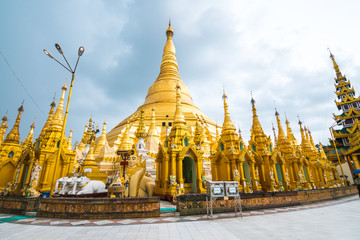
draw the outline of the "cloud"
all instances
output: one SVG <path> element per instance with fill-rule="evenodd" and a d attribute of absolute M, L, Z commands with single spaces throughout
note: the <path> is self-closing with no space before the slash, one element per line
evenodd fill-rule
<path fill-rule="evenodd" d="M 295 134 L 299 139 L 298 114 L 312 131 L 314 140 L 325 143 L 329 137 L 328 128 L 333 122 L 331 114 L 336 111 L 333 81 L 334 73 L 327 49 L 331 48 L 342 71 L 352 82 L 356 90 L 360 90 L 359 72 L 360 60 L 357 29 L 359 2 L 349 1 L 340 4 L 336 1 L 299 2 L 277 1 L 197 1 L 182 0 L 178 1 L 63 1 L 56 6 L 48 1 L 38 1 L 34 3 L 21 3 L 11 2 L 1 3 L 0 27 L 7 33 L 0 40 L 0 49 L 5 55 L 45 114 L 41 114 L 32 104 L 4 64 L 0 64 L 2 76 L 1 84 L 8 89 L 0 97 L 0 115 L 9 110 L 9 119 L 13 122 L 19 103 L 25 98 L 24 122 L 21 127 L 22 137 L 26 135 L 35 114 L 39 126 L 43 126 L 54 91 L 58 92 L 65 79 L 72 76 L 41 52 L 44 47 L 61 59 L 54 50 L 53 43 L 60 42 L 71 65 L 75 63 L 78 46 L 83 45 L 86 49 L 80 60 L 76 75 L 69 117 L 69 127 L 74 128 L 74 140 L 80 140 L 84 126 L 91 114 L 100 126 L 104 120 L 108 121 L 108 131 L 133 112 L 143 103 L 148 89 L 155 80 L 159 72 L 167 22 L 170 16 L 175 33 L 174 38 L 181 77 L 190 89 L 195 104 L 207 115 L 221 125 L 223 120 L 222 90 L 224 85 L 228 97 L 230 114 L 235 126 L 241 128 L 244 138 L 249 139 L 252 120 L 250 100 L 252 90 L 261 124 L 266 134 L 272 136 L 272 123 L 276 123 L 274 113 L 274 100 L 284 127 L 285 111 Z M 41 127 L 37 127 L 35 133 L 39 132 Z"/>

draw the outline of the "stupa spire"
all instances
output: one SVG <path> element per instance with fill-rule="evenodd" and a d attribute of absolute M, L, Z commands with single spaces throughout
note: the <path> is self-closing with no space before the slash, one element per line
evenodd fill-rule
<path fill-rule="evenodd" d="M 94 152 L 95 156 L 99 156 L 102 148 L 104 147 L 107 141 L 106 134 L 106 127 L 107 123 L 108 122 L 104 121 L 102 131 L 102 133 L 99 139 L 96 144 Z"/>
<path fill-rule="evenodd" d="M 169 25 L 166 31 L 166 35 L 167 39 L 163 51 L 162 61 L 161 63 L 159 76 L 154 83 L 149 89 L 145 101 L 144 105 L 140 106 L 138 109 L 139 112 L 145 105 L 152 104 L 158 104 L 162 102 L 167 103 L 171 102 L 176 103 L 176 92 L 175 87 L 180 84 L 181 90 L 181 98 L 182 102 L 188 104 L 193 105 L 192 98 L 188 89 L 182 80 L 179 74 L 175 47 L 173 42 L 173 38 L 174 32 L 171 26 L 171 24 L 169 21 Z"/>
<path fill-rule="evenodd" d="M 121 142 L 119 146 L 118 150 L 131 150 L 132 148 L 133 142 L 130 137 L 129 132 L 132 125 L 128 123 L 126 128 L 125 129 Z"/>
<path fill-rule="evenodd" d="M 0 145 L 4 140 L 6 131 L 8 127 L 7 120 L 8 120 L 7 117 L 7 113 L 2 119 L 2 123 L 0 129 Z"/>
<path fill-rule="evenodd" d="M 280 119 L 279 114 L 277 111 L 275 111 L 275 115 L 277 120 L 278 130 L 278 139 L 282 139 L 287 137 L 286 136 L 283 130 Z"/>
<path fill-rule="evenodd" d="M 63 113 L 63 109 L 65 94 L 66 89 L 67 91 L 67 87 L 65 83 L 62 87 L 62 93 L 59 102 L 58 106 L 54 115 L 52 121 L 50 125 L 50 127 L 54 128 L 58 128 L 61 129 L 62 127 L 64 118 Z"/>
<path fill-rule="evenodd" d="M 236 128 L 235 128 L 233 123 L 230 117 L 229 111 L 228 108 L 227 100 L 227 96 L 224 91 L 223 95 L 224 113 L 224 120 L 222 128 L 222 131 L 223 133 L 227 131 L 236 131 Z"/>
<path fill-rule="evenodd" d="M 287 133 L 287 137 L 289 141 L 292 146 L 297 146 L 298 144 L 298 143 L 294 135 L 290 126 L 290 124 L 287 118 L 286 119 L 286 123 Z"/>
<path fill-rule="evenodd" d="M 341 78 L 342 76 L 341 72 L 338 65 L 335 60 L 334 56 L 329 49 L 330 55 L 331 60 L 332 58 L 333 65 L 337 78 Z"/>
<path fill-rule="evenodd" d="M 68 150 L 72 150 L 72 141 L 73 129 L 71 129 L 69 134 L 68 141 L 67 140 L 68 148 L 67 146 Z"/>
<path fill-rule="evenodd" d="M 251 101 L 252 107 L 253 118 L 252 129 L 251 133 L 255 135 L 262 134 L 260 135 L 265 135 L 261 125 L 259 121 L 255 105 L 255 101 L 253 97 L 252 97 Z"/>
<path fill-rule="evenodd" d="M 139 125 L 135 134 L 136 138 L 145 138 L 147 135 L 144 122 L 144 110 L 142 109 L 140 113 L 140 120 Z"/>
<path fill-rule="evenodd" d="M 160 137 L 159 136 L 159 134 L 156 127 L 155 111 L 155 108 L 152 108 L 152 110 L 151 121 L 150 126 L 148 130 L 148 136 Z"/>
<path fill-rule="evenodd" d="M 18 114 L 14 125 L 13 127 L 7 136 L 4 142 L 7 143 L 12 143 L 19 144 L 20 138 L 19 130 L 19 126 L 21 118 L 21 115 L 24 110 L 23 105 L 23 104 L 19 107 L 18 112 Z"/>
<path fill-rule="evenodd" d="M 179 84 L 177 84 L 176 89 L 176 108 L 174 118 L 174 123 L 173 121 L 174 126 L 179 125 L 184 125 L 186 124 L 184 116 L 182 112 L 181 95 L 181 88 Z"/>
<path fill-rule="evenodd" d="M 30 147 L 33 143 L 33 134 L 35 126 L 35 122 L 34 121 L 30 127 L 30 130 L 28 135 L 23 144 L 26 147 Z"/>
<path fill-rule="evenodd" d="M 42 129 L 40 135 L 40 137 L 44 135 L 46 131 L 49 127 L 52 121 L 54 113 L 54 109 L 56 105 L 55 102 L 56 101 L 52 101 L 52 103 L 50 105 L 50 110 L 48 116 L 48 117 L 45 124 Z"/>

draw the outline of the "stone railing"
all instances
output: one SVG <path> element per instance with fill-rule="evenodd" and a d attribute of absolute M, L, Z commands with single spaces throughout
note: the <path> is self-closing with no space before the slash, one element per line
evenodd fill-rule
<path fill-rule="evenodd" d="M 39 207 L 40 198 L 39 200 L 39 198 L 31 197 L 32 198 L 22 197 L 3 196 L 1 197 L 0 198 L 0 212 L 3 213 L 21 214 L 21 215 L 26 213 L 24 212 L 30 212 L 37 211 Z"/>
<path fill-rule="evenodd" d="M 347 187 L 301 191 L 277 192 L 260 192 L 244 194 L 241 194 L 241 201 L 243 210 L 253 210 L 280 207 L 294 206 L 313 203 L 314 202 L 330 200 L 353 195 L 358 194 L 357 186 L 351 186 Z M 206 214 L 206 194 L 186 194 L 184 195 L 177 196 L 177 210 L 183 216 L 187 215 Z M 234 199 L 230 197 L 228 201 L 221 198 L 216 200 L 213 205 L 213 213 L 230 212 L 234 211 L 235 204 Z"/>
<path fill-rule="evenodd" d="M 160 205 L 159 198 L 155 197 L 150 198 L 98 198 L 94 199 L 88 198 L 53 198 L 41 199 L 39 210 L 37 216 L 42 217 L 76 219 L 105 219 L 128 218 L 133 218 L 160 217 Z"/>

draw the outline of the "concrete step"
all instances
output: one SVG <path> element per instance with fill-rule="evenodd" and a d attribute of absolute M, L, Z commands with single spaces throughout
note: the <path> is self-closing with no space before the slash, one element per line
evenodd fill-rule
<path fill-rule="evenodd" d="M 180 216 L 180 213 L 175 211 L 169 211 L 167 212 L 160 212 L 160 217 L 169 217 Z"/>
<path fill-rule="evenodd" d="M 36 212 L 25 212 L 25 214 L 23 215 L 28 216 L 37 216 L 37 212 L 38 214 L 37 210 Z"/>

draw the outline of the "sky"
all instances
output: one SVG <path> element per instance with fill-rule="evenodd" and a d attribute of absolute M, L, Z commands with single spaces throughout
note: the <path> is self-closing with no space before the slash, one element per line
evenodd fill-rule
<path fill-rule="evenodd" d="M 159 74 L 163 48 L 166 41 L 165 30 L 171 17 L 180 76 L 189 88 L 195 105 L 221 126 L 224 118 L 222 96 L 223 88 L 228 96 L 230 116 L 236 127 L 241 129 L 243 138 L 249 140 L 252 121 L 251 91 L 256 102 L 257 113 L 265 133 L 273 138 L 272 123 L 276 127 L 275 106 L 285 128 L 285 113 L 296 137 L 300 140 L 298 116 L 311 131 L 314 141 L 328 144 L 329 128 L 334 122 L 332 113 L 339 114 L 335 105 L 334 71 L 328 50 L 330 48 L 342 72 L 352 83 L 356 91 L 360 91 L 360 35 L 358 30 L 360 2 L 350 0 L 341 2 L 328 0 L 308 1 L 247 1 L 243 0 L 205 1 L 180 0 L 172 1 L 97 0 L 29 1 L 0 1 L 0 91 L 0 118 L 7 113 L 10 131 L 16 118 L 18 108 L 24 99 L 24 110 L 20 126 L 21 141 L 25 139 L 34 120 L 36 125 L 34 139 L 38 136 L 46 120 L 54 96 L 57 104 L 65 81 L 70 84 L 71 74 L 43 53 L 43 48 L 48 50 L 60 61 L 65 63 L 53 45 L 59 42 L 71 66 L 75 65 L 79 46 L 85 46 L 85 51 L 79 62 L 75 77 L 65 135 L 73 128 L 73 142 L 80 141 L 85 125 L 90 117 L 102 128 L 102 124 L 106 119 L 108 132 L 125 118 L 131 114 L 144 102 L 147 91 Z"/>

